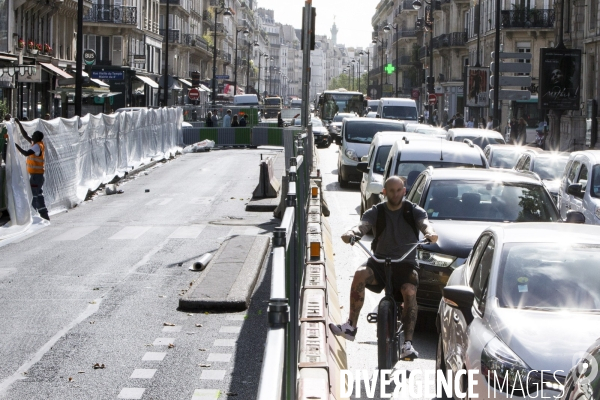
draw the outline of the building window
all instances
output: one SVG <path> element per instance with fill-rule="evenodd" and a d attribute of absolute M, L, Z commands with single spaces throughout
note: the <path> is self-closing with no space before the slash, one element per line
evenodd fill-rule
<path fill-rule="evenodd" d="M 531 53 L 531 50 L 530 43 L 517 43 L 517 52 L 520 53 Z M 531 59 L 519 59 L 518 62 L 523 63 L 531 63 Z M 526 76 L 530 75 L 530 73 L 518 73 L 515 75 Z"/>

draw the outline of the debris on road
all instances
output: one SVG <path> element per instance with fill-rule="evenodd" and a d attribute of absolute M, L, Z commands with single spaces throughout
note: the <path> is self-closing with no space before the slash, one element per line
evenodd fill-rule
<path fill-rule="evenodd" d="M 176 346 L 174 344 L 170 343 L 168 346 L 168 348 L 173 348 Z"/>
<path fill-rule="evenodd" d="M 189 153 L 204 152 L 209 151 L 215 146 L 215 142 L 211 140 L 206 139 L 204 140 L 187 146 L 183 149 L 183 153 Z"/>
<path fill-rule="evenodd" d="M 209 368 L 212 366 L 209 364 L 199 364 L 200 367 L 204 367 Z"/>
<path fill-rule="evenodd" d="M 167 326 L 175 326 L 175 324 L 167 322 L 166 322 L 162 325 Z"/>
<path fill-rule="evenodd" d="M 202 324 L 195 324 L 196 327 L 202 327 Z"/>
<path fill-rule="evenodd" d="M 97 363 L 93 365 L 93 369 L 104 369 L 105 367 L 105 365 L 103 364 Z"/>

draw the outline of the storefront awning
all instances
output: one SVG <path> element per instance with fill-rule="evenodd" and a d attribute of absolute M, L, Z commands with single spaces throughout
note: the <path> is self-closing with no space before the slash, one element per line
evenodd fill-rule
<path fill-rule="evenodd" d="M 82 98 L 95 97 L 103 98 L 110 97 L 121 94 L 121 92 L 110 92 L 106 90 L 98 88 L 82 88 Z M 70 87 L 68 88 L 60 88 L 60 87 L 55 90 L 50 90 L 49 93 L 56 94 L 63 94 L 71 96 L 75 96 L 75 88 Z"/>
<path fill-rule="evenodd" d="M 98 79 L 90 78 L 90 81 L 93 82 L 99 86 L 104 88 L 108 88 L 111 86 Z"/>
<path fill-rule="evenodd" d="M 185 79 L 179 78 L 178 80 L 185 85 L 189 87 L 192 87 L 192 83 L 189 81 Z"/>
<path fill-rule="evenodd" d="M 201 84 L 200 83 L 199 90 L 207 92 L 211 92 L 211 89 L 207 88 L 205 85 Z"/>
<path fill-rule="evenodd" d="M 19 58 L 15 56 L 4 54 L 0 54 L 0 60 L 14 62 L 18 62 Z"/>
<path fill-rule="evenodd" d="M 73 78 L 73 77 L 58 67 L 57 67 L 50 63 L 44 63 L 40 62 L 39 64 L 51 73 L 55 75 L 59 76 L 63 78 Z"/>
<path fill-rule="evenodd" d="M 158 83 L 157 83 L 150 78 L 145 76 L 136 75 L 135 78 L 143 82 L 153 88 L 156 89 L 159 87 Z"/>

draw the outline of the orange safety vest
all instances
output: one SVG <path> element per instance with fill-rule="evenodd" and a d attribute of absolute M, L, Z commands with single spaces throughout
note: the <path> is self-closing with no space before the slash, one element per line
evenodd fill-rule
<path fill-rule="evenodd" d="M 45 170 L 44 167 L 44 154 L 45 148 L 44 143 L 41 141 L 37 143 L 40 148 L 40 155 L 36 156 L 35 154 L 28 156 L 26 162 L 28 174 L 43 174 Z"/>

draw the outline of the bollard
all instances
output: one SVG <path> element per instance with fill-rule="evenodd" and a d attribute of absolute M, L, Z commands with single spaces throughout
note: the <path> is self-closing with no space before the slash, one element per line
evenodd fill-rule
<path fill-rule="evenodd" d="M 206 267 L 212 258 L 213 257 L 211 253 L 205 253 L 195 262 L 190 270 L 199 271 L 203 271 Z"/>

